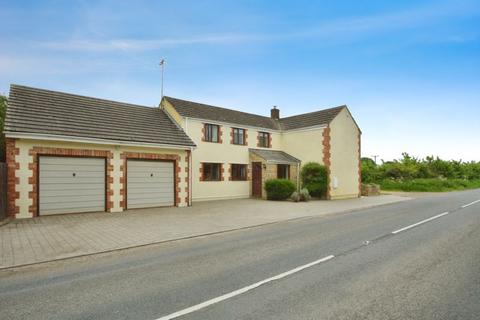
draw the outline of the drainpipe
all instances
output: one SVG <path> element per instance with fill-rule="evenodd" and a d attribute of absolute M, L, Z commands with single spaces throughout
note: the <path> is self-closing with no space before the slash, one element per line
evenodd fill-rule
<path fill-rule="evenodd" d="M 297 163 L 297 192 L 301 191 L 300 190 L 300 163 L 301 162 Z"/>
<path fill-rule="evenodd" d="M 189 165 L 189 182 L 188 195 L 189 201 L 188 206 L 192 206 L 192 197 L 193 179 L 192 174 L 193 170 L 192 168 L 193 160 L 192 162 L 193 152 L 193 147 L 190 148 Z"/>

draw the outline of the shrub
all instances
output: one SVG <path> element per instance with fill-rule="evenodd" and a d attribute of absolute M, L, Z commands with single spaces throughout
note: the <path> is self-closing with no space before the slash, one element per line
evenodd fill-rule
<path fill-rule="evenodd" d="M 301 178 L 303 187 L 309 191 L 309 195 L 317 197 L 321 197 L 325 196 L 328 182 L 327 171 L 326 167 L 315 162 L 310 162 L 305 164 L 302 168 L 301 173 Z"/>
<path fill-rule="evenodd" d="M 301 189 L 299 193 L 300 201 L 306 201 L 306 202 L 310 200 L 311 198 L 310 194 L 309 193 L 308 189 L 304 188 L 302 189 Z"/>
<path fill-rule="evenodd" d="M 297 191 L 293 192 L 290 198 L 295 202 L 305 201 L 306 202 L 310 200 L 311 198 L 311 197 L 307 189 L 305 187 L 298 192 Z"/>
<path fill-rule="evenodd" d="M 295 202 L 297 202 L 301 201 L 299 192 L 295 191 L 296 192 L 293 192 L 290 198 Z"/>
<path fill-rule="evenodd" d="M 265 188 L 267 195 L 267 200 L 285 200 L 289 198 L 296 189 L 295 184 L 289 180 L 283 179 L 270 179 L 265 182 Z"/>

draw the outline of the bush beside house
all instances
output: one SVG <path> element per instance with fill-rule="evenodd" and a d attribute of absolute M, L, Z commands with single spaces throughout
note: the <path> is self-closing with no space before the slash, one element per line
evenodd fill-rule
<path fill-rule="evenodd" d="M 267 200 L 285 200 L 289 198 L 296 189 L 295 185 L 292 181 L 284 179 L 270 179 L 265 182 L 265 188 L 267 195 Z"/>
<path fill-rule="evenodd" d="M 301 176 L 302 186 L 308 190 L 309 194 L 314 197 L 325 198 L 328 185 L 328 176 L 326 167 L 318 163 L 314 162 L 307 162 L 302 168 L 301 172 Z"/>

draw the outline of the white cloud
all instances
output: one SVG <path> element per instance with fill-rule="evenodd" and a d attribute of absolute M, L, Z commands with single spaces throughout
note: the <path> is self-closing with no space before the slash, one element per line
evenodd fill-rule
<path fill-rule="evenodd" d="M 480 10 L 479 6 L 469 1 L 450 3 L 437 3 L 432 6 L 422 7 L 391 13 L 385 13 L 361 17 L 352 17 L 327 21 L 302 29 L 291 31 L 282 31 L 277 33 L 239 34 L 211 34 L 183 37 L 176 37 L 154 38 L 142 40 L 127 38 L 109 38 L 104 34 L 96 33 L 96 38 L 83 37 L 77 31 L 72 39 L 41 42 L 33 42 L 34 46 L 42 48 L 64 51 L 80 51 L 93 52 L 116 51 L 146 51 L 179 46 L 200 45 L 218 45 L 241 44 L 251 42 L 282 41 L 309 38 L 338 41 L 348 41 L 359 36 L 383 33 L 390 30 L 411 29 L 421 26 L 430 25 L 447 18 L 461 16 L 478 14 Z"/>

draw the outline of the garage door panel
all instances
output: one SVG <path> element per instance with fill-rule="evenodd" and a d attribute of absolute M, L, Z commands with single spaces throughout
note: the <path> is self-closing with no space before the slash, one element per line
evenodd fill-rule
<path fill-rule="evenodd" d="M 89 171 L 82 171 L 79 169 L 74 169 L 76 170 L 54 171 L 46 171 L 42 170 L 40 177 L 49 177 L 70 178 L 78 179 L 83 178 L 96 178 L 105 179 L 105 176 L 103 171 L 99 172 Z"/>
<path fill-rule="evenodd" d="M 92 198 L 97 198 L 98 191 L 92 192 L 85 192 L 87 190 L 83 190 L 84 192 L 73 192 L 70 190 L 64 191 L 60 190 L 60 191 L 52 193 L 53 192 L 44 192 L 42 202 L 43 204 L 48 203 L 63 202 L 67 202 L 72 201 L 70 202 L 87 201 L 92 201 Z"/>
<path fill-rule="evenodd" d="M 164 202 L 157 201 L 149 203 L 149 202 L 142 200 L 134 200 L 136 201 L 131 201 L 128 205 L 130 209 L 139 208 L 159 207 L 170 206 L 172 205 L 170 201 L 162 201 Z"/>
<path fill-rule="evenodd" d="M 133 177 L 128 177 L 130 183 L 135 184 L 167 184 L 171 182 L 173 177 L 151 178 L 153 177 L 144 176 L 146 177 L 137 177 L 131 178 Z"/>
<path fill-rule="evenodd" d="M 91 184 L 84 184 L 80 185 L 72 184 L 63 184 L 60 186 L 57 184 L 52 183 L 48 184 L 43 184 L 43 182 L 40 186 L 40 192 L 50 190 L 90 190 L 92 189 L 97 190 L 96 186 L 94 186 Z M 104 186 L 104 183 L 100 185 Z"/>
<path fill-rule="evenodd" d="M 47 156 L 41 156 L 41 161 L 43 166 L 52 165 L 60 165 L 62 166 L 67 165 L 82 166 L 98 167 L 98 162 L 105 162 L 104 158 L 77 157 L 67 157 Z"/>
<path fill-rule="evenodd" d="M 49 164 L 47 165 L 43 164 L 42 172 L 43 171 L 53 171 L 58 172 L 71 171 L 76 172 L 74 171 L 98 172 L 103 173 L 103 168 L 99 168 L 98 165 L 88 165 L 90 166 L 84 165 L 63 165 L 59 166 L 55 164 Z"/>
<path fill-rule="evenodd" d="M 40 176 L 40 178 L 43 182 L 45 184 L 74 184 L 78 185 L 82 184 L 99 185 L 104 185 L 105 181 L 105 177 L 44 177 Z"/>
<path fill-rule="evenodd" d="M 163 186 L 154 189 L 146 188 L 135 187 L 137 188 L 130 187 L 127 191 L 133 195 L 138 194 L 147 194 L 154 195 L 159 193 L 169 193 L 173 194 L 174 192 L 174 190 L 170 187 L 168 187 Z"/>
<path fill-rule="evenodd" d="M 41 156 L 39 160 L 39 207 L 40 215 L 81 212 L 101 211 L 105 211 L 105 159 L 101 158 L 52 157 L 43 157 Z"/>
<path fill-rule="evenodd" d="M 166 206 L 170 206 L 174 205 L 174 188 L 175 184 L 174 177 L 174 162 L 152 161 L 127 160 L 127 206 L 130 208 L 140 208 Z"/>

